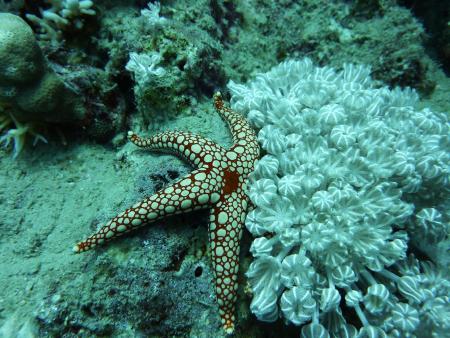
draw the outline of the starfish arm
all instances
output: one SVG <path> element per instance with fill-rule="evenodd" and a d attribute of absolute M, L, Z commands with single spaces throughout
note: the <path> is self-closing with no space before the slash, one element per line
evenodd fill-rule
<path fill-rule="evenodd" d="M 159 133 L 149 138 L 142 138 L 130 130 L 128 133 L 128 138 L 131 142 L 140 147 L 152 150 L 159 151 L 171 152 L 188 161 L 192 165 L 196 167 L 210 164 L 218 155 L 225 154 L 226 151 L 220 146 L 216 144 L 212 141 L 197 135 L 188 132 L 172 131 Z"/>
<path fill-rule="evenodd" d="M 250 144 L 255 148 L 259 149 L 256 140 L 256 135 L 254 131 L 246 119 L 240 114 L 235 112 L 228 107 L 225 106 L 220 93 L 216 93 L 214 96 L 214 105 L 216 110 L 219 114 L 227 123 L 231 132 L 233 138 L 233 142 L 236 146 L 240 146 L 245 147 Z"/>
<path fill-rule="evenodd" d="M 248 203 L 247 198 L 242 192 L 234 192 L 224 197 L 211 209 L 210 215 L 209 237 L 211 248 L 212 264 L 215 277 L 215 284 L 216 292 L 222 324 L 225 332 L 230 333 L 234 332 L 234 325 L 235 317 L 234 313 L 238 287 L 237 278 L 239 263 L 240 241 Z"/>
<path fill-rule="evenodd" d="M 74 250 L 77 253 L 86 251 L 142 226 L 146 224 L 151 223 L 174 214 L 186 213 L 195 210 L 209 208 L 216 203 L 220 197 L 219 193 L 222 184 L 215 171 L 210 168 L 202 168 L 194 171 L 168 187 L 159 191 L 153 195 L 147 198 L 113 218 L 92 235 L 75 245 Z"/>

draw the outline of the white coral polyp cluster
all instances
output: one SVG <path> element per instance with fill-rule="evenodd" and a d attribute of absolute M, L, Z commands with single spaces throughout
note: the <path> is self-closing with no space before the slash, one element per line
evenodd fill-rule
<path fill-rule="evenodd" d="M 156 52 L 152 52 L 147 54 L 143 53 L 139 54 L 135 52 L 131 52 L 129 61 L 126 65 L 126 69 L 134 74 L 135 79 L 138 87 L 141 91 L 147 86 L 151 83 L 152 79 L 163 77 L 166 72 L 164 68 L 158 66 L 162 59 L 161 55 Z"/>
<path fill-rule="evenodd" d="M 63 31 L 72 26 L 77 29 L 81 29 L 84 24 L 83 17 L 96 15 L 94 7 L 94 1 L 90 0 L 49 0 L 45 1 L 51 6 L 47 9 L 40 9 L 41 17 L 31 14 L 26 14 L 27 19 L 36 25 L 39 31 L 38 37 L 43 40 L 48 40 L 56 44 L 59 41 L 63 39 Z"/>
<path fill-rule="evenodd" d="M 414 91 L 377 87 L 370 77 L 369 67 L 346 64 L 340 72 L 328 67 L 315 67 L 309 59 L 284 62 L 244 85 L 229 82 L 232 109 L 243 112 L 258 131 L 258 140 L 266 153 L 258 163 L 248 183 L 248 195 L 255 206 L 246 219 L 246 227 L 256 238 L 250 248 L 254 258 L 247 273 L 253 292 L 251 310 L 262 321 L 273 321 L 280 317 L 295 325 L 303 325 L 302 336 L 328 337 L 388 335 L 397 337 L 411 335 L 419 326 L 418 319 L 427 312 L 424 299 L 413 301 L 400 291 L 398 283 L 408 273 L 395 268 L 405 258 L 409 237 L 413 233 L 425 234 L 432 239 L 443 238 L 448 232 L 448 212 L 438 202 L 449 190 L 449 126 L 447 116 L 426 110 L 418 111 L 414 108 L 418 98 Z M 353 309 L 362 322 L 360 331 L 345 321 L 341 307 L 344 303 Z M 443 320 L 430 321 L 431 325 L 443 326 Z M 439 297 L 436 291 L 430 298 Z"/>

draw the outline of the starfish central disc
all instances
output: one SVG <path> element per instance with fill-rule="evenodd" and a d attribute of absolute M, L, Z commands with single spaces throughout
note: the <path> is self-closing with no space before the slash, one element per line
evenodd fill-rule
<path fill-rule="evenodd" d="M 223 193 L 225 194 L 229 194 L 235 191 L 239 188 L 239 174 L 236 172 L 232 172 L 228 170 L 224 170 L 224 184 Z"/>

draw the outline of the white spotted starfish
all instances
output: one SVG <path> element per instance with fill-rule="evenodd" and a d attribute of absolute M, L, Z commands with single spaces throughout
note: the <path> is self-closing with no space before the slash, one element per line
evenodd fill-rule
<path fill-rule="evenodd" d="M 252 172 L 260 151 L 255 133 L 243 116 L 224 106 L 220 93 L 215 93 L 214 104 L 217 111 L 228 124 L 233 137 L 233 146 L 228 150 L 208 139 L 186 132 L 172 131 L 160 133 L 148 139 L 141 138 L 132 132 L 127 133 L 129 140 L 138 146 L 153 150 L 171 151 L 184 158 L 198 169 L 169 186 L 133 206 L 112 219 L 95 233 L 74 247 L 74 252 L 83 252 L 141 226 L 158 220 L 170 215 L 184 213 L 200 209 L 210 208 L 209 237 L 215 281 L 215 287 L 222 324 L 226 333 L 232 333 L 234 329 L 237 282 L 237 274 L 239 267 L 240 240 L 248 205 L 248 198 L 245 193 L 247 176 Z"/>

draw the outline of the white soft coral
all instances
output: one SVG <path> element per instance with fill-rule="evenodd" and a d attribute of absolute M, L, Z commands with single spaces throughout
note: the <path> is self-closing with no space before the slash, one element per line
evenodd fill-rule
<path fill-rule="evenodd" d="M 405 325 L 404 316 L 425 318 L 417 304 L 409 308 L 398 304 L 399 293 L 414 294 L 415 286 L 394 276 L 408 249 L 408 235 L 419 242 L 434 242 L 445 238 L 449 216 L 447 209 L 450 184 L 449 127 L 447 115 L 434 113 L 428 110 L 416 111 L 417 94 L 411 90 L 379 88 L 370 77 L 370 68 L 346 64 L 340 72 L 327 67 L 314 67 L 309 59 L 287 61 L 245 84 L 229 83 L 232 105 L 243 112 L 258 131 L 258 140 L 266 153 L 259 161 L 249 180 L 247 192 L 255 207 L 247 216 L 246 227 L 256 237 L 250 250 L 254 258 L 247 272 L 253 295 L 251 310 L 262 321 L 274 321 L 281 316 L 297 326 L 312 321 L 303 327 L 302 336 L 321 336 L 318 332 L 335 337 L 345 336 L 339 329 L 357 331 L 346 320 L 340 308 L 342 294 L 355 310 L 362 324 L 360 336 L 376 327 L 377 332 L 386 331 L 389 336 L 409 336 L 416 328 Z M 313 329 L 318 331 L 311 335 L 303 333 Z M 436 329 L 436 325 L 430 322 L 426 327 Z M 300 253 L 306 266 L 300 265 Z M 385 283 L 389 276 L 395 283 Z M 393 317 L 392 325 L 385 319 Z"/>
<path fill-rule="evenodd" d="M 46 139 L 35 131 L 32 124 L 28 123 L 21 123 L 16 120 L 11 114 L 10 117 L 4 115 L 0 117 L 0 131 L 6 130 L 9 125 L 14 124 L 16 128 L 11 128 L 7 130 L 5 134 L 0 137 L 0 144 L 3 143 L 6 148 L 11 144 L 13 145 L 13 158 L 17 157 L 23 149 L 26 140 L 26 136 L 30 134 L 34 136 L 33 146 L 39 141 L 47 143 Z"/>

